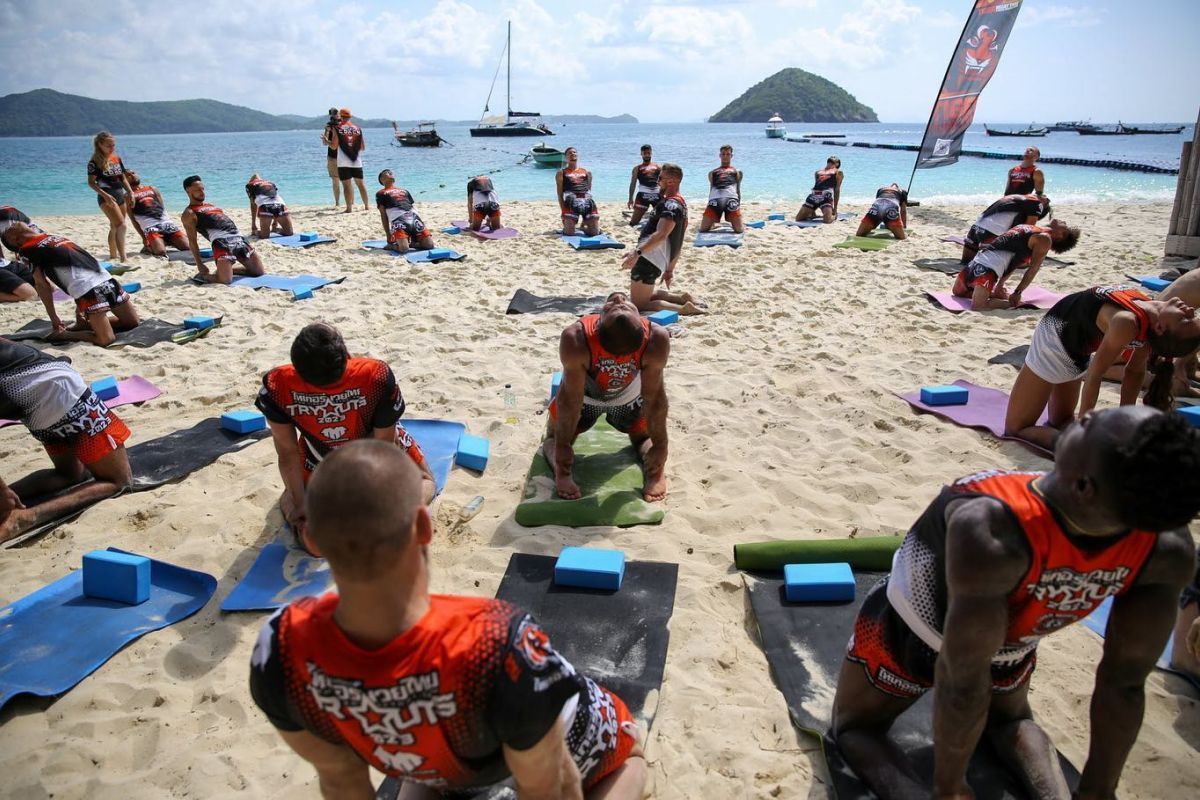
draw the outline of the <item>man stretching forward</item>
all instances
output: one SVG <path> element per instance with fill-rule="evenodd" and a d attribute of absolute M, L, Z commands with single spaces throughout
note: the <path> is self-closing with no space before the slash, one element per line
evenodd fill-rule
<path fill-rule="evenodd" d="M 315 767 L 325 800 L 372 800 L 371 767 L 405 782 L 400 795 L 407 800 L 471 796 L 512 776 L 518 797 L 572 800 L 641 800 L 646 768 L 630 713 L 621 699 L 579 672 L 551 647 L 550 639 L 529 614 L 501 600 L 431 594 L 428 553 L 434 525 L 421 496 L 419 472 L 400 450 L 381 442 L 354 442 L 333 452 L 315 472 L 306 498 L 308 547 L 326 558 L 338 591 L 293 602 L 263 624 L 251 658 L 250 695 L 290 747 Z"/>
<path fill-rule="evenodd" d="M 1050 199 L 1033 194 L 1014 194 L 1004 196 L 987 207 L 972 226 L 964 238 L 961 263 L 966 264 L 973 259 L 982 245 L 987 244 L 1017 225 L 1035 225 L 1050 212 Z"/>
<path fill-rule="evenodd" d="M 1063 220 L 1055 219 L 1046 227 L 1031 225 L 1018 225 L 980 248 L 979 252 L 958 274 L 952 290 L 954 296 L 972 298 L 972 309 L 976 311 L 1019 307 L 1023 293 L 1034 280 L 1047 253 L 1051 251 L 1062 253 L 1072 249 L 1078 241 L 1080 229 L 1069 227 Z M 1009 275 L 1019 269 L 1026 270 L 1016 289 L 1010 294 L 1002 287 Z"/>
<path fill-rule="evenodd" d="M 742 233 L 744 229 L 740 209 L 740 184 L 743 176 L 741 171 L 731 165 L 733 150 L 732 145 L 723 145 L 719 150 L 720 166 L 710 171 L 708 177 L 710 185 L 710 196 L 701 221 L 700 232 L 707 232 L 724 217 L 730 224 L 735 233 Z"/>
<path fill-rule="evenodd" d="M 289 211 L 278 192 L 278 188 L 275 183 L 261 177 L 258 173 L 253 173 L 244 188 L 249 199 L 251 226 L 259 239 L 268 240 L 273 229 L 277 228 L 282 236 L 293 236 L 293 226 Z"/>
<path fill-rule="evenodd" d="M 892 184 L 877 189 L 876 199 L 861 220 L 856 233 L 858 237 L 865 237 L 883 223 L 896 239 L 901 240 L 906 239 L 908 193 L 893 182 Z"/>
<path fill-rule="evenodd" d="M 966 767 L 984 734 L 1033 798 L 1112 799 L 1143 719 L 1145 682 L 1172 630 L 1179 593 L 1191 576 L 1193 548 L 1187 525 L 1200 510 L 1200 434 L 1180 418 L 1141 405 L 1088 413 L 1064 430 L 1056 442 L 1054 470 L 1048 473 L 987 472 L 964 478 L 945 488 L 910 529 L 895 557 L 891 576 L 868 593 L 856 621 L 837 686 L 832 727 L 847 764 L 883 798 L 941 798 L 971 798 Z M 1114 598 L 1091 703 L 1090 749 L 1078 788 L 1072 796 L 1061 771 L 1052 741 L 1033 718 L 1028 696 L 1039 640 L 1089 615 L 1109 596 Z M 933 787 L 924 784 L 887 734 L 894 720 L 930 688 L 936 688 L 933 709 L 934 766 Z"/>
<path fill-rule="evenodd" d="M 642 460 L 644 475 L 643 499 L 652 502 L 664 499 L 667 489 L 665 471 L 668 443 L 666 424 L 668 402 L 663 379 L 670 348 L 668 331 L 640 316 L 637 308 L 622 291 L 609 295 L 600 314 L 586 315 L 566 328 L 560 338 L 560 357 L 564 371 L 561 386 L 549 408 L 548 432 L 543 452 L 555 475 L 557 495 L 567 500 L 580 499 L 581 493 L 571 474 L 574 460 L 573 444 L 578 435 L 591 428 L 602 414 L 615 429 L 627 434 Z"/>
<path fill-rule="evenodd" d="M 631 282 L 630 297 L 638 309 L 643 312 L 670 310 L 683 314 L 700 314 L 705 312 L 688 293 L 673 293 L 669 291 L 677 261 L 682 251 L 682 244 L 688 222 L 686 201 L 678 192 L 683 173 L 679 166 L 669 163 L 662 166 L 660 180 L 663 195 L 653 202 L 653 210 L 642 226 L 637 248 L 623 258 L 622 267 L 630 271 Z M 655 285 L 661 275 L 665 288 L 656 290 Z"/>
<path fill-rule="evenodd" d="M 468 218 L 471 230 L 480 231 L 485 219 L 491 231 L 497 231 L 502 227 L 499 201 L 492 179 L 484 174 L 472 178 L 467 185 L 467 196 Z"/>
<path fill-rule="evenodd" d="M 181 221 L 187 234 L 189 247 L 200 273 L 192 279 L 210 283 L 230 284 L 234 275 L 261 276 L 264 270 L 260 257 L 245 236 L 241 234 L 233 220 L 220 208 L 206 202 L 205 185 L 197 174 L 184 179 L 183 186 L 191 202 L 181 216 Z M 197 235 L 197 231 L 210 241 L 215 268 L 215 272 L 211 272 L 201 256 Z"/>

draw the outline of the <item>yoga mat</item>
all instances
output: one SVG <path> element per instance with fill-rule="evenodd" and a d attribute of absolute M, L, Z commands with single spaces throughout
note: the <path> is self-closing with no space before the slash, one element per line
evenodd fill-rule
<path fill-rule="evenodd" d="M 1043 264 L 1047 264 L 1059 268 L 1075 265 L 1074 261 L 1055 258 L 1050 256 L 1043 257 Z M 966 241 L 965 236 L 955 235 L 940 237 L 939 241 L 947 243 L 953 243 L 961 246 L 965 245 Z"/>
<path fill-rule="evenodd" d="M 737 249 L 744 243 L 744 233 L 735 233 L 729 230 L 712 230 L 697 233 L 694 243 L 694 247 L 728 246 Z"/>
<path fill-rule="evenodd" d="M 135 376 L 117 381 L 118 391 L 117 396 L 104 401 L 107 407 L 113 408 L 124 405 L 141 403 L 161 395 L 162 391 L 148 380 L 140 376 Z M 19 423 L 19 420 L 5 419 L 0 419 L 0 428 Z"/>
<path fill-rule="evenodd" d="M 832 563 L 845 562 L 855 569 L 883 571 L 890 571 L 894 554 L 902 542 L 902 536 L 867 536 L 865 537 L 813 540 L 786 540 L 736 544 L 734 548 L 734 562 L 738 570 L 781 571 L 786 564 L 799 563 Z"/>
<path fill-rule="evenodd" d="M 263 288 L 291 291 L 302 287 L 316 290 L 328 285 L 342 283 L 346 277 L 330 279 L 321 276 L 306 274 L 292 276 L 276 275 L 264 275 L 255 277 L 245 276 L 234 276 L 230 285 L 242 288 L 258 289 Z"/>
<path fill-rule="evenodd" d="M 172 262 L 182 261 L 190 263 L 194 263 L 190 250 L 183 251 L 167 250 L 167 259 Z M 201 259 L 211 259 L 213 254 L 211 247 L 200 248 Z"/>
<path fill-rule="evenodd" d="M 1020 309 L 1049 309 L 1066 295 L 1052 292 L 1036 285 L 1030 285 L 1023 294 Z M 925 297 L 936 305 L 953 313 L 960 313 L 964 311 L 971 311 L 971 298 L 955 297 L 951 291 L 942 292 L 924 292 Z M 993 310 L 1012 310 L 1010 309 L 989 309 Z"/>
<path fill-rule="evenodd" d="M 1082 620 L 1083 624 L 1103 639 L 1106 635 L 1106 631 L 1114 599 L 1110 596 L 1103 601 L 1090 615 Z M 1156 667 L 1161 670 L 1177 676 L 1188 682 L 1195 690 L 1200 691 L 1200 678 L 1185 672 L 1173 668 L 1170 663 L 1173 654 L 1174 644 L 1174 636 L 1172 632 L 1162 653 L 1156 663 Z"/>
<path fill-rule="evenodd" d="M 322 594 L 333 589 L 333 580 L 325 560 L 310 555 L 295 544 L 295 536 L 285 523 L 275 539 L 263 547 L 247 573 L 220 605 L 224 612 L 272 610 L 305 596 Z M 403 421 L 404 427 L 420 446 L 434 475 L 437 495 L 443 490 L 454 462 L 460 440 L 466 425 L 455 421 L 413 419 Z"/>
<path fill-rule="evenodd" d="M 561 237 L 572 249 L 581 250 L 624 249 L 626 245 L 614 239 L 607 233 L 602 232 L 593 237 L 578 235 L 569 236 L 565 235 Z"/>
<path fill-rule="evenodd" d="M 0 610 L 0 653 L 5 654 L 0 669 L 0 708 L 19 693 L 47 697 L 64 693 L 102 665 L 120 649 L 141 636 L 187 618 L 203 607 L 216 589 L 217 581 L 212 575 L 152 560 L 150 599 L 134 606 L 83 596 L 81 568 Z"/>
<path fill-rule="evenodd" d="M 789 220 L 784 220 L 781 224 L 786 227 L 810 228 L 821 227 L 832 223 L 826 223 L 819 217 L 814 219 L 801 221 Z M 850 214 L 842 212 L 836 215 L 834 222 L 844 221 L 850 218 Z"/>
<path fill-rule="evenodd" d="M 181 479 L 189 474 L 214 462 L 223 455 L 234 453 L 270 435 L 269 429 L 238 436 L 221 428 L 219 418 L 213 417 L 204 420 L 190 428 L 177 431 L 162 437 L 133 445 L 127 451 L 133 475 L 133 483 L 128 491 L 136 492 L 148 490 Z M 90 505 L 64 516 L 44 523 L 0 545 L 0 548 L 7 548 L 42 535 L 51 530 L 82 515 Z"/>
<path fill-rule="evenodd" d="M 666 515 L 661 503 L 648 503 L 641 497 L 644 481 L 640 463 L 627 435 L 615 430 L 602 418 L 589 430 L 579 436 L 574 446 L 573 476 L 582 493 L 579 500 L 563 500 L 555 492 L 553 474 L 539 446 L 528 474 L 523 497 L 515 512 L 515 521 L 522 526 L 561 525 L 569 527 L 602 526 L 625 527 L 640 524 L 659 524 Z"/>
<path fill-rule="evenodd" d="M 783 578 L 756 573 L 747 579 L 753 613 L 774 682 L 783 695 L 794 726 L 818 738 L 830 774 L 836 800 L 869 800 L 876 797 L 845 764 L 837 747 L 828 734 L 836 686 L 855 618 L 868 591 L 884 577 L 882 573 L 856 572 L 856 599 L 850 603 L 789 603 L 784 600 Z M 931 783 L 933 754 L 932 737 L 932 691 L 898 717 L 889 734 L 909 758 L 919 775 Z M 968 781 L 979 800 L 1023 800 L 1027 795 L 982 739 L 968 769 Z M 1061 753 L 1059 759 L 1072 790 L 1077 786 L 1079 775 Z"/>
<path fill-rule="evenodd" d="M 290 236 L 280 236 L 274 235 L 267 241 L 271 244 L 298 249 L 304 249 L 315 245 L 336 242 L 336 238 L 322 235 L 313 240 L 307 241 L 301 241 L 301 234 L 294 234 Z"/>
<path fill-rule="evenodd" d="M 539 297 L 523 289 L 519 289 L 514 293 L 505 314 L 550 313 L 568 313 L 579 316 L 591 313 L 598 313 L 605 300 L 605 296 L 585 297 Z"/>
<path fill-rule="evenodd" d="M 979 386 L 964 380 L 956 380 L 953 384 L 968 389 L 969 395 L 968 403 L 963 405 L 930 406 L 920 401 L 920 391 L 898 395 L 917 411 L 931 413 L 960 426 L 985 430 L 997 438 L 1017 442 L 1043 457 L 1053 460 L 1053 453 L 1031 442 L 1004 434 L 1005 420 L 1009 396 L 1000 390 Z M 1046 415 L 1044 411 L 1036 424 L 1045 425 Z"/>
<path fill-rule="evenodd" d="M 150 347 L 156 344 L 172 341 L 178 335 L 184 333 L 185 329 L 183 325 L 166 322 L 155 318 L 141 320 L 140 324 L 134 329 L 117 333 L 115 342 L 110 347 L 130 346 L 135 347 Z M 36 320 L 27 324 L 17 331 L 3 336 L 15 341 L 46 341 L 52 330 L 50 320 Z M 63 341 L 50 343 L 62 347 L 78 344 L 94 346 L 86 342 Z"/>
<path fill-rule="evenodd" d="M 956 258 L 923 258 L 913 260 L 913 264 L 919 268 L 929 270 L 937 271 L 949 275 L 957 276 L 965 266 Z"/>
<path fill-rule="evenodd" d="M 495 230 L 485 225 L 481 227 L 478 231 L 471 230 L 469 221 L 463 220 L 453 220 L 450 225 L 462 233 L 468 233 L 482 239 L 489 240 L 496 240 L 514 238 L 519 237 L 519 232 L 514 228 L 503 226 Z"/>
<path fill-rule="evenodd" d="M 988 360 L 988 364 L 998 364 L 1009 365 L 1019 369 L 1024 366 L 1026 357 L 1029 349 L 1029 344 L 1018 346 L 998 355 L 994 356 Z"/>
<path fill-rule="evenodd" d="M 861 237 L 857 236 L 849 236 L 845 241 L 834 244 L 833 247 L 838 248 L 849 248 L 858 249 L 864 251 L 876 251 L 883 250 L 897 240 L 889 234 L 887 238 L 881 238 L 874 236 Z"/>
<path fill-rule="evenodd" d="M 434 250 L 418 251 L 411 250 L 404 254 L 407 261 L 411 263 L 438 263 L 444 261 L 458 261 L 465 260 L 467 256 L 446 248 L 435 248 Z M 441 254 L 437 253 L 439 249 L 443 252 Z"/>

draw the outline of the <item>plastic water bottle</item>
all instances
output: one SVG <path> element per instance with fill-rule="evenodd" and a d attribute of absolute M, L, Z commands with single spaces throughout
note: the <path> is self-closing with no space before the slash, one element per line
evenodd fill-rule
<path fill-rule="evenodd" d="M 504 388 L 505 424 L 515 425 L 518 421 L 516 396 L 511 384 L 506 384 Z"/>
<path fill-rule="evenodd" d="M 484 502 L 484 496 L 476 496 L 460 509 L 459 516 L 462 521 L 468 521 L 478 514 Z"/>

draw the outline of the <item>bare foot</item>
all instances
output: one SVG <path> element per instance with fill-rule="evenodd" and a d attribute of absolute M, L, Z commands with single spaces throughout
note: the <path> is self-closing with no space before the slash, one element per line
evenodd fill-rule
<path fill-rule="evenodd" d="M 680 315 L 696 315 L 708 313 L 706 309 L 692 301 L 687 301 L 682 307 L 680 311 Z"/>
<path fill-rule="evenodd" d="M 554 437 L 548 437 L 543 446 L 543 453 L 555 477 L 556 494 L 561 498 L 568 500 L 576 500 L 582 497 L 581 491 L 569 473 L 562 476 L 558 474 L 555 452 L 556 447 Z"/>
<path fill-rule="evenodd" d="M 663 500 L 667 493 L 667 483 L 664 465 L 656 468 L 647 468 L 645 472 L 643 494 L 644 500 L 648 502 L 658 502 Z"/>

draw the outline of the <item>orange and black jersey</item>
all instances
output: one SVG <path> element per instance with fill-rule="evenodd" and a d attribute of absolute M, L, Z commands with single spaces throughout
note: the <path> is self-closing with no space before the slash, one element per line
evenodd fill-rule
<path fill-rule="evenodd" d="M 710 171 L 709 176 L 710 186 L 713 191 L 720 192 L 730 192 L 734 190 L 737 184 L 739 177 L 739 171 L 732 165 L 728 167 L 720 166 Z"/>
<path fill-rule="evenodd" d="M 260 204 L 274 201 L 278 194 L 278 189 L 277 185 L 270 181 L 262 178 L 258 178 L 250 181 L 246 184 L 245 189 L 246 193 L 249 198 L 260 202 Z M 262 198 L 261 202 L 258 198 Z"/>
<path fill-rule="evenodd" d="M 89 159 L 87 163 L 87 176 L 95 176 L 99 187 L 105 191 L 116 190 L 123 190 L 124 186 L 120 177 L 127 171 L 118 155 L 114 152 L 109 156 L 102 170 L 98 168 L 94 161 Z"/>
<path fill-rule="evenodd" d="M 980 220 L 995 215 L 1007 213 L 1015 214 L 1017 219 L 1024 219 L 1030 216 L 1035 216 L 1040 219 L 1048 213 L 1049 207 L 1045 199 L 1035 194 L 1009 194 L 992 203 L 980 216 Z"/>
<path fill-rule="evenodd" d="M 658 192 L 661 167 L 657 163 L 651 162 L 649 163 L 641 163 L 636 168 L 636 178 L 639 191 L 648 192 Z"/>
<path fill-rule="evenodd" d="M 241 235 L 234 221 L 220 208 L 207 202 L 190 204 L 187 209 L 194 214 L 197 231 L 211 242 L 221 239 Z"/>
<path fill-rule="evenodd" d="M 26 240 L 17 253 L 29 262 L 35 270 L 41 270 L 46 278 L 72 297 L 77 299 L 92 289 L 111 280 L 110 276 L 90 253 L 64 237 L 43 233 Z"/>
<path fill-rule="evenodd" d="M 300 432 L 300 448 L 306 480 L 322 459 L 338 446 L 357 440 L 371 437 L 374 429 L 393 428 L 405 411 L 405 403 L 392 371 L 386 363 L 376 359 L 356 357 L 349 359 L 342 377 L 335 384 L 319 386 L 305 382 L 291 364 L 278 367 L 265 374 L 255 404 L 271 422 L 294 425 Z"/>
<path fill-rule="evenodd" d="M 908 193 L 906 190 L 895 188 L 889 186 L 878 189 L 876 194 L 876 198 L 886 198 L 894 200 L 898 203 L 902 204 L 906 204 L 908 200 Z"/>
<path fill-rule="evenodd" d="M 152 219 L 161 219 L 165 214 L 165 209 L 159 198 L 155 187 L 148 185 L 141 185 L 133 191 L 131 196 L 133 208 L 133 214 L 138 217 Z"/>
<path fill-rule="evenodd" d="M 509 777 L 502 747 L 525 750 L 539 742 L 551 729 L 569 702 L 578 705 L 566 740 L 587 785 L 624 760 L 620 723 L 631 718 L 622 701 L 579 674 L 551 645 L 548 637 L 529 615 L 501 600 L 432 595 L 428 612 L 414 626 L 380 648 L 367 650 L 351 641 L 333 619 L 339 596 L 332 594 L 297 600 L 263 625 L 253 654 L 250 686 L 253 699 L 279 730 L 306 730 L 327 741 L 352 748 L 366 763 L 387 774 L 445 791 L 483 788 Z"/>
<path fill-rule="evenodd" d="M 1025 194 L 1035 192 L 1035 174 L 1038 169 L 1036 165 L 1025 166 L 1024 164 L 1019 164 L 1009 170 L 1006 194 Z"/>
<path fill-rule="evenodd" d="M 352 161 L 357 160 L 363 141 L 363 135 L 360 127 L 348 121 L 343 121 L 336 125 L 335 129 L 338 148 Z"/>
<path fill-rule="evenodd" d="M 30 218 L 18 209 L 9 205 L 0 205 L 0 232 L 7 229 L 8 225 L 17 222 L 28 224 L 30 223 Z"/>
<path fill-rule="evenodd" d="M 583 168 L 576 168 L 574 169 L 564 168 L 562 172 L 562 184 L 564 193 L 569 193 L 581 197 L 586 195 L 590 192 L 592 184 L 592 177 L 589 171 Z"/>
<path fill-rule="evenodd" d="M 671 219 L 676 223 L 667 239 L 667 248 L 660 248 L 654 253 L 644 252 L 642 255 L 664 271 L 671 260 L 678 256 L 681 249 L 686 228 L 688 211 L 685 199 L 679 193 L 659 198 L 653 202 L 651 209 L 642 223 L 639 235 L 639 245 L 649 239 L 655 232 L 661 219 Z"/>
<path fill-rule="evenodd" d="M 598 330 L 601 314 L 591 314 L 580 318 L 590 355 L 585 391 L 585 396 L 602 401 L 610 401 L 618 397 L 640 378 L 643 357 L 650 341 L 651 323 L 646 317 L 640 318 L 643 329 L 643 343 L 633 352 L 621 355 L 612 354 L 601 344 Z"/>
<path fill-rule="evenodd" d="M 469 181 L 467 185 L 467 191 L 470 192 L 490 193 L 495 191 L 494 185 L 490 177 L 484 176 L 477 176 Z"/>
<path fill-rule="evenodd" d="M 398 209 L 404 211 L 409 211 L 413 209 L 414 199 L 410 192 L 406 189 L 394 185 L 380 190 L 376 192 L 376 202 L 377 208 L 386 209 Z"/>
<path fill-rule="evenodd" d="M 1069 535 L 1057 513 L 1039 492 L 1035 481 L 1045 473 L 993 471 L 965 477 L 944 488 L 909 531 L 895 557 L 887 591 L 888 600 L 910 628 L 934 650 L 939 650 L 947 606 L 946 557 L 947 505 L 964 498 L 989 497 L 1001 502 L 1021 530 L 1029 562 L 1025 573 L 1008 594 L 1008 624 L 1004 643 L 993 662 L 1016 662 L 1032 652 L 1040 638 L 1089 615 L 1107 597 L 1124 593 L 1133 585 L 1158 540 L 1155 533 L 1137 530 L 1104 540 Z"/>
<path fill-rule="evenodd" d="M 1064 350 L 1081 372 L 1087 370 L 1091 357 L 1099 348 L 1105 334 L 1097 324 L 1098 315 L 1105 304 L 1112 304 L 1133 314 L 1138 323 L 1138 333 L 1130 347 L 1141 347 L 1145 342 L 1149 328 L 1149 316 L 1134 302 L 1150 300 L 1148 296 L 1137 290 L 1119 287 L 1094 287 L 1062 297 L 1047 313 L 1044 319 L 1049 321 L 1062 343 Z"/>
<path fill-rule="evenodd" d="M 836 189 L 838 168 L 828 168 L 816 171 L 816 180 L 812 191 L 816 192 Z"/>
<path fill-rule="evenodd" d="M 993 250 L 1014 253 L 1011 263 L 1014 268 L 1023 264 L 1031 259 L 1031 252 L 1030 241 L 1033 236 L 1041 234 L 1050 234 L 1050 228 L 1033 225 L 1022 224 L 1014 227 L 997 237 L 987 244 L 982 246 L 979 250 Z"/>

